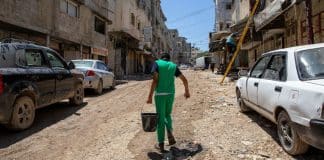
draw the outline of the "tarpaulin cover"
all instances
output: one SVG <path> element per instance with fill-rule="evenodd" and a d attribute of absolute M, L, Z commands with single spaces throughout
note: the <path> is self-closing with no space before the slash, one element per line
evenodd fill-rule
<path fill-rule="evenodd" d="M 254 21 L 255 27 L 257 31 L 261 29 L 272 21 L 277 17 L 280 15 L 287 9 L 291 6 L 296 3 L 296 0 L 275 0 L 269 4 L 265 9 L 254 16 Z M 283 8 L 282 7 L 283 5 L 284 7 L 286 3 L 289 3 L 289 5 Z"/>

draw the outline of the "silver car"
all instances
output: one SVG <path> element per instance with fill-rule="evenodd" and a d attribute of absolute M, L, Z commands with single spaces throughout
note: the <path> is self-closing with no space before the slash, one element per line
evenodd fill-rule
<path fill-rule="evenodd" d="M 102 94 L 104 88 L 114 88 L 115 86 L 115 77 L 112 71 L 103 61 L 97 60 L 84 59 L 82 60 L 75 60 L 71 61 L 75 64 L 76 69 L 80 71 L 85 75 L 84 82 L 84 88 L 93 89 L 94 89 L 97 94 Z"/>

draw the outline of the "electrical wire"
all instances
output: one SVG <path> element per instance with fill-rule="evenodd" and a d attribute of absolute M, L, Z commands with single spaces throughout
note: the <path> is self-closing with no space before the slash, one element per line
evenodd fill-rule
<path fill-rule="evenodd" d="M 187 18 L 195 16 L 207 11 L 209 11 L 209 9 L 215 8 L 215 5 L 213 5 L 211 6 L 197 10 L 190 13 L 181 17 L 176 18 L 168 22 L 168 24 L 172 24 L 173 23 L 178 22 Z"/>

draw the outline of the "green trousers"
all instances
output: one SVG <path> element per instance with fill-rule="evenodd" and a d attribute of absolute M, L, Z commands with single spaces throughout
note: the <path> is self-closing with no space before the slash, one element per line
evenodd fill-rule
<path fill-rule="evenodd" d="M 171 113 L 172 111 L 174 99 L 174 94 L 169 94 L 171 95 L 157 95 L 155 96 L 155 100 L 156 110 L 158 114 L 157 131 L 158 142 L 161 143 L 163 143 L 165 139 L 165 128 L 166 126 L 167 130 L 171 131 L 173 130 L 172 123 Z"/>

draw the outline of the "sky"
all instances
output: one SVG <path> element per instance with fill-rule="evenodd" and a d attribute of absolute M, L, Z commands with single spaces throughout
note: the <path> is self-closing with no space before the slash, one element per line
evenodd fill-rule
<path fill-rule="evenodd" d="M 169 29 L 178 29 L 180 36 L 187 37 L 187 42 L 192 43 L 192 46 L 197 47 L 204 51 L 208 51 L 209 32 L 212 32 L 214 27 L 215 7 L 213 0 L 161 0 L 162 9 L 164 13 L 167 18 L 167 22 L 166 23 Z"/>

